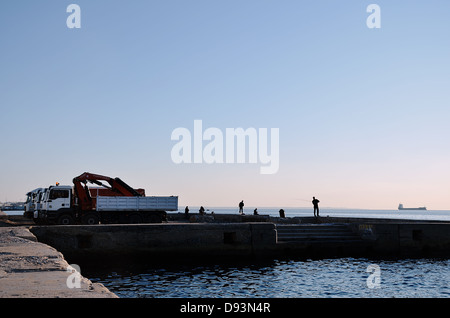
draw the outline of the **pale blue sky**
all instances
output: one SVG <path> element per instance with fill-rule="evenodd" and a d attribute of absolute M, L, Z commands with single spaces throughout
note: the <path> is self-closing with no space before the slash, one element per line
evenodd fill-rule
<path fill-rule="evenodd" d="M 146 188 L 148 195 L 180 195 L 180 205 L 235 206 L 242 198 L 250 206 L 309 206 L 308 200 L 315 194 L 324 206 L 360 208 L 395 208 L 401 201 L 407 206 L 425 205 L 431 209 L 450 209 L 450 40 L 450 1 L 293 1 L 246 0 L 236 1 L 102 1 L 27 1 L 5 0 L 0 2 L 0 200 L 21 200 L 28 190 L 55 183 L 70 184 L 73 177 L 87 171 L 121 178 L 132 186 Z M 171 159 L 171 132 L 178 127 L 193 129 L 194 119 L 202 119 L 204 128 L 280 128 L 280 169 L 276 175 L 259 175 L 260 164 L 175 165 Z M 71 2 L 81 6 L 81 29 L 68 29 L 66 8 Z M 381 8 L 381 29 L 368 29 L 366 6 L 376 2 Z"/>

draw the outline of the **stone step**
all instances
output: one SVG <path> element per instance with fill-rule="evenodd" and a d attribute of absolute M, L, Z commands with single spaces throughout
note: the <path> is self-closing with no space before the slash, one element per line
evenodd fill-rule
<path fill-rule="evenodd" d="M 358 238 L 360 237 L 355 235 L 349 234 L 343 235 L 342 233 L 341 235 L 335 234 L 327 234 L 329 233 L 324 234 L 320 233 L 321 234 L 314 234 L 312 235 L 308 234 L 300 235 L 302 234 L 295 235 L 297 234 L 283 235 L 278 235 L 278 239 L 282 238 L 283 239 L 305 239 L 314 238 L 331 239 L 335 238 L 346 239 L 351 239 Z"/>
<path fill-rule="evenodd" d="M 277 230 L 286 231 L 338 231 L 349 231 L 350 229 L 346 226 L 338 225 L 340 226 L 332 226 L 328 225 L 324 226 L 318 226 L 302 225 L 304 226 L 296 225 L 277 225 Z"/>
<path fill-rule="evenodd" d="M 354 233 L 348 230 L 330 230 L 326 231 L 308 230 L 281 230 L 277 229 L 277 233 L 285 235 L 287 235 L 294 234 L 292 235 L 298 234 L 313 235 L 318 234 L 316 235 L 322 234 L 339 235 L 343 234 L 352 233 Z"/>
<path fill-rule="evenodd" d="M 309 240 L 289 241 L 278 241 L 277 244 L 309 244 L 307 245 L 316 244 L 334 244 L 338 245 L 339 244 L 354 245 L 361 244 L 365 244 L 365 241 L 364 241 L 360 239 L 348 240 L 341 240 L 335 239 L 337 240 Z"/>
<path fill-rule="evenodd" d="M 347 225 L 341 224 L 310 224 L 306 225 L 277 225 L 277 242 L 333 242 L 337 243 L 344 242 L 350 243 L 351 242 L 357 242 L 362 241 L 358 234 L 353 233 Z"/>

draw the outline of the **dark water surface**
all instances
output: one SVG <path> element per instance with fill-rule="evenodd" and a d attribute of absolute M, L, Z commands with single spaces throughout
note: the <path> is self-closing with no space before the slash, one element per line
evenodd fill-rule
<path fill-rule="evenodd" d="M 241 263 L 237 265 L 223 264 L 190 264 L 140 266 L 135 268 L 96 272 L 91 268 L 81 272 L 92 281 L 102 283 L 119 297 L 130 298 L 146 297 L 159 298 L 301 298 L 309 297 L 330 298 L 390 298 L 421 297 L 444 298 L 450 296 L 450 260 L 446 259 L 371 260 L 363 258 L 342 258 L 338 259 L 308 260 L 277 260 L 255 264 Z"/>

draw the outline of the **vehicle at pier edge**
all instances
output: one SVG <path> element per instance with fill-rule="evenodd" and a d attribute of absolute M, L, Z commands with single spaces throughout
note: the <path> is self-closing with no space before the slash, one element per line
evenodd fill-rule
<path fill-rule="evenodd" d="M 94 225 L 92 224 L 161 223 L 167 219 L 167 211 L 178 211 L 178 196 L 145 196 L 145 189 L 134 189 L 120 179 L 85 172 L 79 176 L 73 179 L 73 186 L 56 184 L 47 188 L 39 188 L 28 193 L 28 197 L 25 216 L 32 217 L 36 224 L 58 224 L 62 225 L 81 224 Z M 94 184 L 99 187 L 88 187 L 88 183 Z M 108 184 L 101 183 L 105 180 Z"/>

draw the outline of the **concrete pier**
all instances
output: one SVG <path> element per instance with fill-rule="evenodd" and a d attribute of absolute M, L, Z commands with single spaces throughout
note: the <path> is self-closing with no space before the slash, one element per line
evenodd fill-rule
<path fill-rule="evenodd" d="M 204 257 L 210 258 L 217 257 L 245 257 L 262 256 L 276 247 L 276 231 L 274 223 L 169 223 L 165 224 L 106 225 L 102 225 L 84 226 L 86 225 L 33 227 L 29 230 L 38 237 L 40 241 L 55 247 L 70 259 L 74 259 L 99 257 L 103 259 L 111 257 L 117 258 L 117 255 L 123 255 L 145 257 L 151 259 L 174 259 Z"/>
<path fill-rule="evenodd" d="M 132 255 L 157 260 L 212 258 L 275 257 L 294 257 L 298 258 L 319 257 L 361 256 L 368 257 L 419 257 L 450 256 L 450 222 L 414 222 L 398 220 L 383 221 L 370 219 L 360 220 L 350 223 L 348 219 L 343 223 L 336 219 L 331 223 L 322 223 L 316 219 L 316 223 L 298 223 L 298 219 L 291 223 L 254 222 L 248 223 L 178 223 L 125 225 L 59 226 L 31 227 L 30 231 L 38 237 L 39 241 L 53 246 L 70 259 L 118 257 L 116 255 Z"/>
<path fill-rule="evenodd" d="M 68 271 L 69 265 L 59 251 L 45 244 L 39 243 L 34 235 L 27 229 L 23 227 L 0 227 L 0 298 L 116 298 L 117 296 L 100 284 L 93 283 L 82 276 L 75 273 L 75 275 L 70 277 L 74 272 Z M 73 276 L 74 280 L 70 280 Z M 67 283 L 69 278 L 69 286 Z M 74 283 L 72 286 L 70 282 Z"/>
<path fill-rule="evenodd" d="M 365 240 L 371 243 L 367 252 L 374 256 L 416 257 L 450 257 L 450 223 L 446 222 L 390 222 L 392 223 L 381 222 L 377 223 L 368 221 L 364 222 L 353 223 L 350 225 L 353 231 L 358 234 Z"/>

